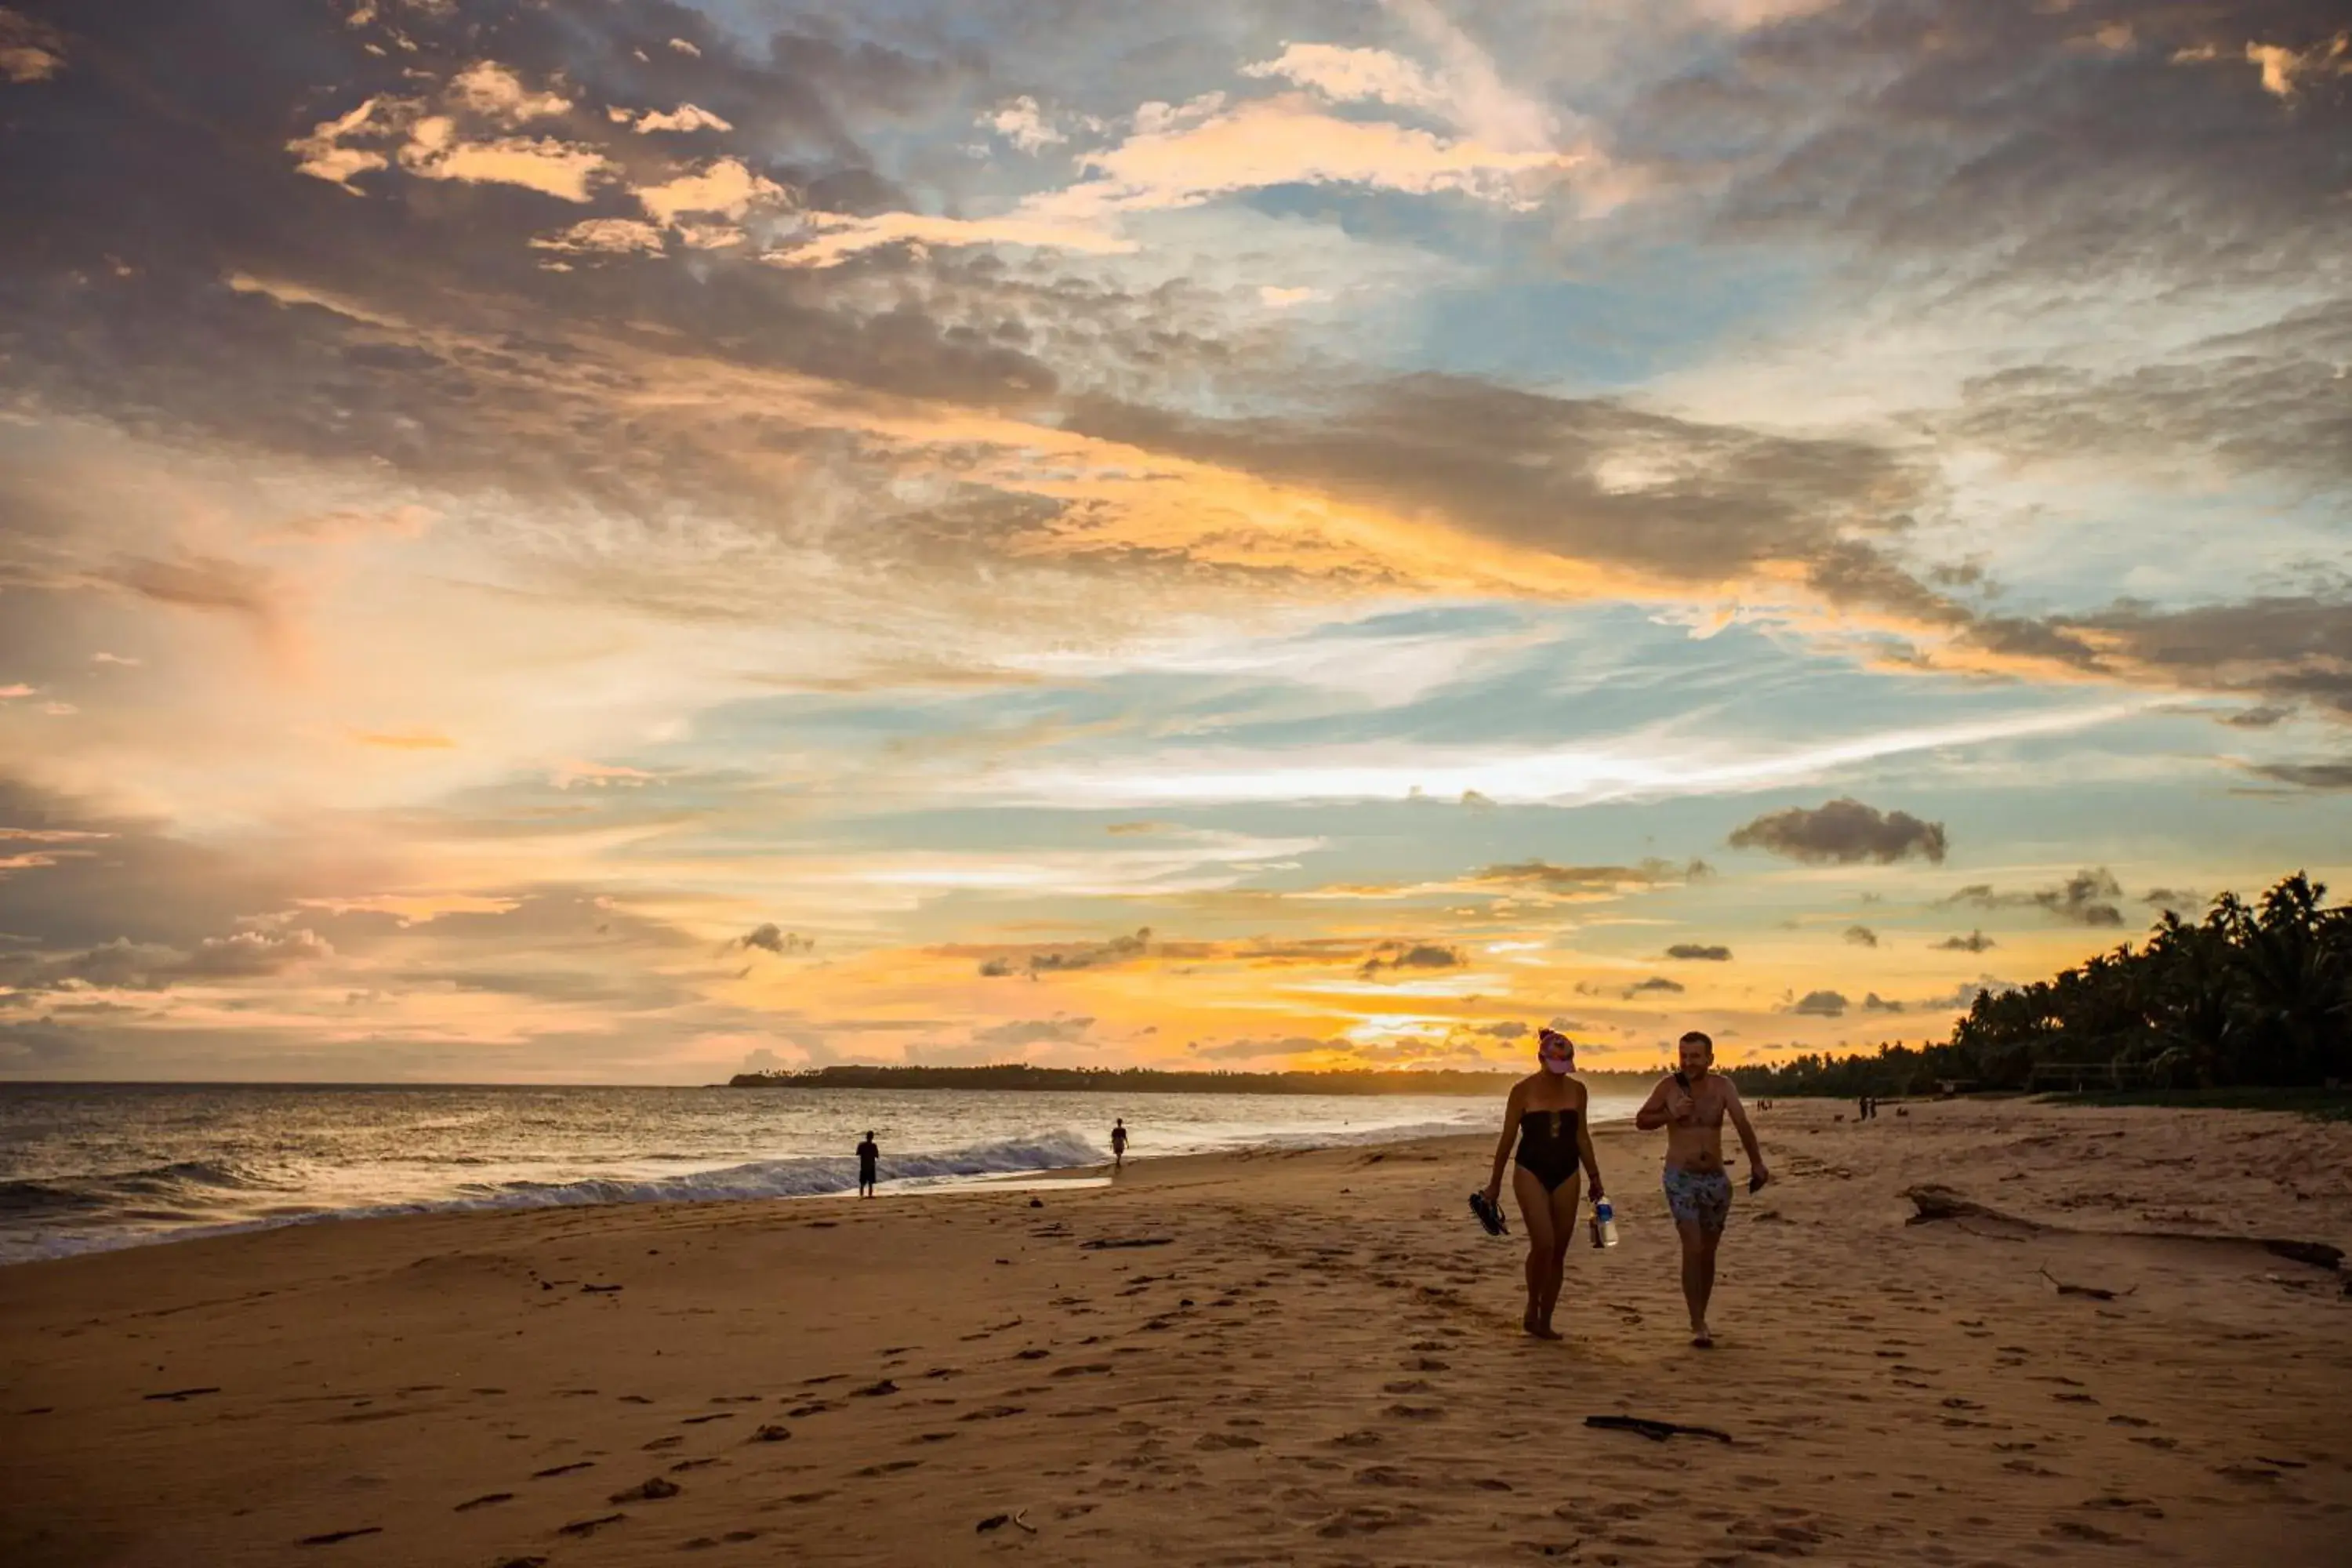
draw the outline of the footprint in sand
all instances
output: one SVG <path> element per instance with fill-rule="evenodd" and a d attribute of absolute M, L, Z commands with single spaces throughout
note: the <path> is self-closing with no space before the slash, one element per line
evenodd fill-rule
<path fill-rule="evenodd" d="M 627 1517 L 626 1513 L 616 1512 L 609 1515 L 572 1521 L 559 1527 L 558 1534 L 575 1537 L 586 1537 L 604 1528 L 624 1521 Z"/>

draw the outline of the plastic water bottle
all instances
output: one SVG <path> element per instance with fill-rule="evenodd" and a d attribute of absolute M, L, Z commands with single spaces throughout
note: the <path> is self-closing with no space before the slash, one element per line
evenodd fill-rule
<path fill-rule="evenodd" d="M 1605 1197 L 1595 1201 L 1590 1222 L 1593 1247 L 1605 1247 L 1617 1245 L 1618 1239 L 1613 1218 L 1613 1207 Z"/>

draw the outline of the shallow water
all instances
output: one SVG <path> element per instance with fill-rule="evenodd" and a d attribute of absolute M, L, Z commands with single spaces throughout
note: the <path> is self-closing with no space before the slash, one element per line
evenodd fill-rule
<path fill-rule="evenodd" d="M 1479 1130 L 1496 1125 L 1498 1098 L 601 1088 L 33 1085 L 0 1088 L 0 1263 L 162 1240 L 215 1230 L 372 1215 L 619 1202 L 817 1195 L 855 1188 L 855 1143 L 867 1128 L 877 1132 L 885 1185 L 900 1189 L 967 1183 L 1107 1162 L 1112 1119 L 1126 1118 L 1136 1159 L 1260 1146 L 1316 1146 Z M 1628 1117 L 1636 1101 L 1594 1095 L 1596 1121 Z"/>

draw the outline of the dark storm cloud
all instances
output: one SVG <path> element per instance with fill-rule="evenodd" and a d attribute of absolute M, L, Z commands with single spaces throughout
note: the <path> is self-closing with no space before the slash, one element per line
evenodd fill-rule
<path fill-rule="evenodd" d="M 530 241 L 583 219 L 647 217 L 633 192 L 734 160 L 783 189 L 866 204 L 885 200 L 856 129 L 955 100 L 985 71 L 960 45 L 914 55 L 830 24 L 740 49 L 688 7 L 647 0 L 560 10 L 508 0 L 390 9 L 381 27 L 355 27 L 324 6 L 264 0 L 231 26 L 161 0 L 99 8 L 54 6 L 56 26 L 104 65 L 11 89 L 0 139 L 0 330 L 17 392 L 48 407 L 223 437 L 284 452 L 385 462 L 425 478 L 625 489 L 631 479 L 631 416 L 585 395 L 620 390 L 608 366 L 594 388 L 570 335 L 585 325 L 625 338 L 640 321 L 729 363 L 793 369 L 895 392 L 992 402 L 1050 389 L 1052 374 L 1015 347 L 931 316 L 905 295 L 849 299 L 845 279 L 688 251 L 673 234 L 663 256 L 567 261 L 560 273 Z M 301 172 L 289 144 L 366 102 L 425 99 L 478 141 L 509 132 L 570 146 L 612 172 L 578 204 L 511 184 L 421 178 L 400 165 L 348 173 L 349 189 Z M 530 92 L 556 91 L 571 107 L 516 127 L 450 100 L 449 79 L 484 59 L 509 68 Z M 646 136 L 606 110 L 668 110 L 687 102 L 732 123 L 730 131 Z M 515 449 L 517 429 L 540 430 L 555 450 Z M 266 280 L 279 297 L 228 286 L 236 275 Z M 279 303 L 288 287 L 320 302 Z"/>
<path fill-rule="evenodd" d="M 1637 865 L 1562 866 L 1538 860 L 1487 866 L 1469 874 L 1466 879 L 1474 883 L 1497 885 L 1558 896 L 1573 896 L 1676 884 L 1704 878 L 1713 871 L 1704 861 L 1674 862 L 1652 857 Z"/>
<path fill-rule="evenodd" d="M 1833 231 L 1895 260 L 1927 258 L 1949 288 L 1969 277 L 2027 278 L 2073 286 L 2080 279 L 2158 277 L 2196 284 L 2234 275 L 2265 278 L 2341 258 L 2352 225 L 2341 195 L 2352 96 L 2325 69 L 2300 78 L 2284 96 L 2268 90 L 2248 44 L 2320 50 L 2344 27 L 2340 7 L 2317 0 L 2255 0 L 2222 6 L 2173 0 L 2080 0 L 2065 5 L 1980 4 L 1980 0 L 1849 0 L 1751 34 L 1720 61 L 1652 89 L 1622 122 L 1616 151 L 1712 193 L 1721 222 L 1735 232 Z"/>
<path fill-rule="evenodd" d="M 1727 842 L 1735 848 L 1755 848 L 1811 863 L 1891 863 L 1915 856 L 1938 864 L 1945 858 L 1948 839 L 1943 824 L 1927 822 L 1903 811 L 1885 812 L 1849 797 L 1841 797 L 1814 809 L 1791 807 L 1760 816 L 1733 831 Z"/>
<path fill-rule="evenodd" d="M 1664 956 L 1669 959 L 1682 961 L 1729 962 L 1733 955 L 1728 946 L 1692 943 L 1677 943 L 1664 949 Z"/>
<path fill-rule="evenodd" d="M 744 948 L 756 948 L 780 956 L 812 951 L 815 944 L 814 939 L 793 932 L 785 931 L 773 922 L 765 922 L 737 939 L 737 944 Z"/>
<path fill-rule="evenodd" d="M 1319 414 L 1212 421 L 1097 398 L 1076 400 L 1066 423 L 1086 434 L 1242 469 L 1373 507 L 1444 516 L 1465 528 L 1509 542 L 1686 581 L 1719 581 L 1771 561 L 1806 563 L 1822 591 L 1844 599 L 1912 609 L 1931 599 L 1848 531 L 1897 530 L 1924 492 L 1925 477 L 1886 448 L 1854 440 L 1781 437 L 1645 412 L 1609 398 L 1561 398 L 1431 373 L 1403 377 L 1336 395 Z"/>
<path fill-rule="evenodd" d="M 43 950 L 87 949 L 115 942 L 185 952 L 252 917 L 286 908 L 297 891 L 286 865 L 272 855 L 205 847 L 174 836 L 162 823 L 95 811 L 72 799 L 0 775 L 1 859 L 20 862 L 0 870 L 0 930 L 32 938 Z"/>
<path fill-rule="evenodd" d="M 2019 458 L 2058 460 L 2104 453 L 2159 465 L 2192 464 L 2283 478 L 2305 486 L 2340 489 L 2352 482 L 2352 405 L 2338 370 L 2352 355 L 2352 300 L 2294 311 L 2266 328 L 2208 339 L 2166 359 L 2107 375 L 2059 366 L 2028 366 L 2000 372 L 1966 384 L 1958 408 L 1937 423 L 1948 435 Z"/>
<path fill-rule="evenodd" d="M 2315 790 L 2352 790 L 2352 762 L 2323 761 L 2302 763 L 2274 763 L 2256 765 L 2252 771 L 2265 777 L 2303 788 Z"/>
<path fill-rule="evenodd" d="M 1360 977 L 1375 979 L 1383 972 L 1395 973 L 1408 970 L 1423 969 L 1434 970 L 1463 967 L 1468 961 L 1458 948 L 1441 944 L 1415 942 L 1384 944 L 1365 960 L 1359 969 Z"/>
<path fill-rule="evenodd" d="M 2031 620 L 1981 619 L 1969 631 L 1968 639 L 1994 651 L 2045 658 L 2119 679 L 2137 679 L 2287 701 L 2306 700 L 2321 704 L 2338 717 L 2352 718 L 2352 600 L 2336 591 L 2275 595 L 2227 603 L 2166 610 L 2125 600 L 2102 611 Z"/>
<path fill-rule="evenodd" d="M 1046 973 L 1096 968 L 1141 958 L 1151 949 L 1151 929 L 1141 928 L 1130 934 L 1122 934 L 1104 942 L 1047 948 L 1029 952 L 1024 959 L 1001 954 L 983 961 L 978 970 L 983 977 L 1002 977 L 1024 973 L 1034 979 Z"/>
<path fill-rule="evenodd" d="M 2080 870 L 2057 887 L 2034 890 L 1997 890 L 1990 884 L 1972 884 L 1941 900 L 1944 904 L 1967 906 L 1989 910 L 2040 910 L 2067 922 L 2091 927 L 2118 927 L 2124 922 L 2115 901 L 2122 897 L 2122 889 L 2111 872 L 2103 867 Z"/>

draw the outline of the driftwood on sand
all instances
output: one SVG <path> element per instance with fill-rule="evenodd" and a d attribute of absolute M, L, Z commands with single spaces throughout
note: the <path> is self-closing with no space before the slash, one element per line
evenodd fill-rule
<path fill-rule="evenodd" d="M 2327 1270 L 2338 1269 L 2345 1255 L 2342 1248 L 2322 1242 L 2271 1237 L 2240 1237 L 2155 1230 L 2079 1231 L 2002 1212 L 1974 1201 L 1949 1187 L 1930 1184 L 1912 1186 L 1902 1194 L 1917 1210 L 1908 1224 L 1978 1219 L 2024 1232 L 2098 1237 L 2104 1238 L 2143 1240 L 2214 1247 L 2247 1247 Z"/>

